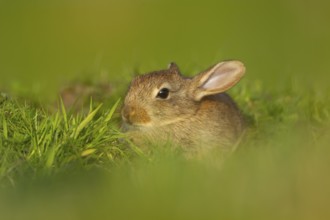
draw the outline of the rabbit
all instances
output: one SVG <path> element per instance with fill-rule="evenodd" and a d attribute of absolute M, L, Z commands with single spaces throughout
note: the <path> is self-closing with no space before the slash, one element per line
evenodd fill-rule
<path fill-rule="evenodd" d="M 197 149 L 207 149 L 218 148 L 227 151 L 232 149 L 244 130 L 244 121 L 241 112 L 235 103 L 225 91 L 231 88 L 242 78 L 245 73 L 245 67 L 243 63 L 239 61 L 232 60 L 218 63 L 208 69 L 193 77 L 184 77 L 175 63 L 170 63 L 168 69 L 153 72 L 135 77 L 132 81 L 130 85 L 122 107 L 121 114 L 123 123 L 121 128 L 135 144 L 140 147 L 149 143 L 158 144 L 171 143 L 187 151 L 193 151 Z"/>

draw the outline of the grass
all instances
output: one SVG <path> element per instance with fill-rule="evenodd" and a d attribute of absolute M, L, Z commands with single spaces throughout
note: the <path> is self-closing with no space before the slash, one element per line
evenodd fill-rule
<path fill-rule="evenodd" d="M 55 173 L 71 164 L 78 164 L 83 167 L 96 166 L 103 164 L 115 163 L 118 158 L 124 159 L 128 154 L 118 141 L 120 134 L 115 127 L 115 120 L 111 120 L 119 101 L 116 102 L 112 108 L 106 111 L 100 112 L 101 104 L 95 109 L 90 108 L 90 112 L 85 115 L 81 114 L 74 114 L 67 113 L 62 103 L 60 109 L 54 113 L 50 113 L 43 109 L 38 107 L 34 107 L 26 103 L 21 103 L 14 99 L 12 100 L 5 100 L 1 105 L 1 149 L 1 183 L 9 183 L 15 187 L 15 176 L 19 176 L 22 171 L 30 173 L 32 177 L 39 173 Z"/>
<path fill-rule="evenodd" d="M 329 1 L 311 1 L 281 0 L 252 2 L 244 1 L 181 1 L 167 0 L 154 2 L 147 0 L 107 1 L 103 0 L 85 1 L 0 1 L 0 219 L 221 219 L 330 219 L 330 177 L 329 172 L 330 114 L 329 71 L 328 64 L 330 57 Z M 153 145 L 150 153 L 142 152 L 138 147 L 126 142 L 119 130 L 119 110 L 124 93 L 133 74 L 164 68 L 171 61 L 176 61 L 183 73 L 193 75 L 213 64 L 226 59 L 240 59 L 247 67 L 246 77 L 230 92 L 245 114 L 250 127 L 234 153 L 225 159 L 214 155 L 201 159 L 185 159 L 179 151 Z M 84 96 L 71 107 L 73 100 L 53 101 L 61 87 L 63 94 L 84 92 Z"/>
<path fill-rule="evenodd" d="M 219 166 L 218 157 L 211 157 L 198 160 L 182 158 L 180 152 L 155 147 L 149 154 L 145 154 L 133 145 L 125 143 L 123 136 L 118 130 L 118 107 L 120 100 L 112 104 L 112 108 L 102 107 L 102 103 L 91 103 L 87 113 L 76 113 L 67 111 L 60 100 L 58 110 L 51 111 L 42 106 L 35 106 L 25 101 L 3 96 L 0 107 L 0 192 L 1 216 L 5 219 L 11 217 L 28 219 L 45 218 L 49 219 L 98 218 L 107 217 L 130 219 L 217 219 L 221 218 L 238 219 L 327 219 L 330 215 L 328 210 L 330 178 L 328 172 L 330 166 L 328 145 L 329 140 L 330 105 L 326 96 L 309 91 L 304 93 L 288 87 L 285 91 L 268 91 L 258 82 L 243 83 L 231 92 L 245 113 L 251 127 L 246 136 L 234 154 L 228 158 Z"/>

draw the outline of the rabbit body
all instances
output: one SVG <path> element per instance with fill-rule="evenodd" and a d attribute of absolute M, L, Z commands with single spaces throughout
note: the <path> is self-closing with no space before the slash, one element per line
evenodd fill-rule
<path fill-rule="evenodd" d="M 150 143 L 160 144 L 169 142 L 182 147 L 186 150 L 207 149 L 219 147 L 225 150 L 230 149 L 241 134 L 244 128 L 244 122 L 240 112 L 233 100 L 224 92 L 239 80 L 244 73 L 245 69 L 242 63 L 238 61 L 226 61 L 218 64 L 192 78 L 183 77 L 176 65 L 172 63 L 168 69 L 154 72 L 136 77 L 132 82 L 125 99 L 122 111 L 123 125 L 123 129 L 128 135 L 137 145 L 141 146 L 149 142 Z"/>

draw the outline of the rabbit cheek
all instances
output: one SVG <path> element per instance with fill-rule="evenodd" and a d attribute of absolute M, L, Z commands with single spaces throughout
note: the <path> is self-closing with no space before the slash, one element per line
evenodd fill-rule
<path fill-rule="evenodd" d="M 150 122 L 151 120 L 149 116 L 146 111 L 142 108 L 138 108 L 137 110 L 136 108 L 136 114 L 134 114 L 131 118 L 132 122 L 136 124 L 146 124 Z"/>

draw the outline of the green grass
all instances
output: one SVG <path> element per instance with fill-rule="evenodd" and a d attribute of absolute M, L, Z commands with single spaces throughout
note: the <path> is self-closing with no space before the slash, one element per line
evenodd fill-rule
<path fill-rule="evenodd" d="M 329 1 L 302 1 L 292 0 L 250 1 L 240 0 L 234 1 L 136 0 L 50 1 L 30 0 L 0 1 L 0 219 L 211 219 L 330 219 L 330 159 L 330 117 L 329 64 L 330 56 Z M 165 68 L 169 62 L 176 61 L 184 75 L 194 75 L 215 63 L 227 59 L 240 59 L 247 67 L 246 77 L 229 92 L 244 112 L 250 127 L 235 152 L 225 159 L 216 155 L 201 159 L 185 159 L 180 152 L 169 147 L 152 146 L 151 152 L 142 152 L 138 147 L 126 142 L 119 130 L 119 109 L 129 82 L 134 74 Z M 64 85 L 67 91 L 85 90 L 85 96 L 72 108 L 64 108 L 62 101 L 55 101 Z M 95 95 L 91 101 L 89 94 Z"/>
<path fill-rule="evenodd" d="M 51 111 L 44 107 L 30 104 L 26 101 L 3 97 L 0 107 L 0 192 L 1 216 L 5 219 L 11 216 L 27 219 L 44 218 L 62 219 L 83 218 L 92 219 L 110 216 L 116 219 L 222 219 L 327 219 L 330 215 L 328 210 L 330 177 L 328 172 L 330 165 L 328 144 L 330 139 L 329 133 L 330 111 L 329 98 L 311 91 L 300 92 L 288 87 L 285 91 L 268 91 L 258 82 L 244 82 L 230 92 L 242 108 L 250 124 L 247 134 L 234 154 L 224 160 L 216 156 L 210 156 L 201 160 L 184 158 L 179 151 L 156 147 L 147 155 L 134 146 L 126 143 L 124 137 L 118 130 L 118 101 L 112 104 L 112 108 L 104 108 L 101 104 L 91 102 L 89 113 L 75 113 L 66 110 L 60 101 L 58 110 Z"/>
<path fill-rule="evenodd" d="M 16 183 L 15 178 L 20 177 L 23 172 L 30 173 L 31 177 L 39 174 L 37 173 L 48 174 L 55 173 L 62 169 L 71 165 L 78 165 L 83 167 L 96 166 L 103 164 L 108 164 L 115 163 L 119 157 L 122 161 L 130 156 L 121 145 L 118 140 L 121 135 L 117 130 L 116 123 L 112 119 L 115 110 L 120 101 L 118 100 L 111 109 L 100 111 L 102 106 L 101 104 L 95 109 L 90 108 L 89 114 L 76 114 L 68 113 L 62 104 L 60 104 L 61 109 L 53 113 L 48 112 L 40 107 L 35 107 L 25 103 L 19 102 L 14 99 L 9 99 L 2 102 L 1 107 L 1 149 L 1 183 L 11 183 L 14 187 Z"/>

